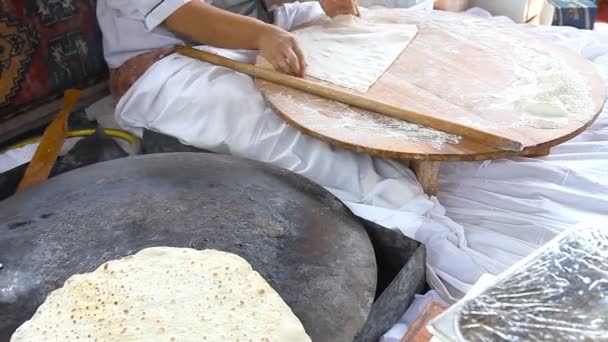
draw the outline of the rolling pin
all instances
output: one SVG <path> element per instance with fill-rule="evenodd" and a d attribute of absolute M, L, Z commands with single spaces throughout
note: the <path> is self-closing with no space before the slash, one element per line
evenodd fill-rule
<path fill-rule="evenodd" d="M 277 72 L 277 71 L 233 60 L 204 51 L 185 46 L 179 46 L 176 51 L 185 56 L 228 68 L 254 77 L 299 90 L 322 97 L 388 116 L 449 133 L 465 137 L 478 142 L 504 150 L 513 151 L 522 151 L 524 147 L 522 143 L 505 136 L 480 130 L 469 126 L 408 110 L 392 104 L 370 98 L 348 91 Z"/>

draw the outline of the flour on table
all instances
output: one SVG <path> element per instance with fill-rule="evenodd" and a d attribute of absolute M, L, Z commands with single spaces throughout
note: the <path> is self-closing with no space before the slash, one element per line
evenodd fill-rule
<path fill-rule="evenodd" d="M 424 68 L 407 68 L 407 82 L 415 86 L 427 90 L 453 104 L 467 109 L 485 119 L 465 123 L 483 129 L 490 121 L 498 127 L 516 128 L 522 126 L 529 126 L 542 129 L 562 128 L 575 123 L 587 123 L 599 110 L 588 78 L 581 74 L 562 54 L 560 49 L 552 48 L 530 33 L 533 29 L 526 26 L 506 25 L 495 21 L 468 16 L 465 21 L 463 16 L 436 11 L 432 13 L 420 12 L 413 15 L 406 10 L 393 8 L 384 10 L 366 11 L 366 20 L 380 20 L 384 17 L 396 16 L 400 12 L 404 14 L 402 21 L 418 25 L 420 31 L 431 31 L 436 30 L 446 32 L 456 39 L 447 39 L 445 34 L 426 34 L 416 40 L 417 53 L 442 56 L 440 63 L 424 64 Z M 499 79 L 508 78 L 508 83 L 487 83 L 487 87 L 482 87 L 479 79 L 465 79 L 453 77 L 451 59 L 463 59 L 463 50 L 473 44 L 479 48 L 479 55 L 469 54 L 468 58 L 473 65 L 481 65 L 485 62 L 499 61 L 506 75 L 500 75 Z M 463 83 L 476 84 L 472 92 L 462 93 Z M 497 34 L 497 25 L 505 32 Z M 435 80 L 441 80 L 443 84 L 438 84 Z"/>
<path fill-rule="evenodd" d="M 532 47 L 516 46 L 513 52 L 515 63 L 511 66 L 515 76 L 515 81 L 503 92 L 495 96 L 504 102 L 511 102 L 514 107 L 523 113 L 520 123 L 538 128 L 558 128 L 566 126 L 572 120 L 580 120 L 587 121 L 595 114 L 593 101 L 590 87 L 583 77 L 558 57 L 549 55 L 545 52 Z"/>
<path fill-rule="evenodd" d="M 416 25 L 396 23 L 382 23 L 370 22 L 354 16 L 339 16 L 332 19 L 325 19 L 312 26 L 295 31 L 296 36 L 308 64 L 306 74 L 313 77 L 344 87 L 361 92 L 366 92 L 390 66 L 399 56 L 415 36 L 417 32 Z"/>
<path fill-rule="evenodd" d="M 277 341 L 311 342 L 301 323 L 288 306 L 261 276 L 242 258 L 234 254 L 212 250 L 199 251 L 187 248 L 154 247 L 145 249 L 134 255 L 105 263 L 92 273 L 71 276 L 62 288 L 51 292 L 32 318 L 17 329 L 10 341 L 76 341 L 80 342 L 109 341 Z"/>

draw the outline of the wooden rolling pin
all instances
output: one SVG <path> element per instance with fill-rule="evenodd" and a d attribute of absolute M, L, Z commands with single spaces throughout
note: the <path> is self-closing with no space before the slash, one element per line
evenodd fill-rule
<path fill-rule="evenodd" d="M 309 93 L 388 116 L 404 120 L 409 122 L 465 137 L 503 150 L 514 151 L 522 151 L 524 146 L 521 142 L 512 139 L 498 134 L 487 132 L 468 126 L 408 110 L 392 104 L 376 100 L 348 91 L 288 75 L 276 71 L 229 59 L 204 51 L 184 46 L 178 46 L 177 53 L 216 65 L 226 67 L 245 74 Z"/>

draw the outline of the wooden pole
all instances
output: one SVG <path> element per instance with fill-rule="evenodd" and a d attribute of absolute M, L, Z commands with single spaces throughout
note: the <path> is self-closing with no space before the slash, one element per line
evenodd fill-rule
<path fill-rule="evenodd" d="M 348 91 L 288 75 L 272 70 L 233 60 L 204 51 L 185 46 L 181 46 L 176 49 L 180 54 L 216 65 L 226 67 L 245 74 L 309 93 L 388 116 L 404 120 L 409 122 L 465 137 L 487 145 L 510 151 L 522 151 L 524 146 L 521 142 L 512 139 L 495 133 L 486 132 L 478 129 L 454 122 L 447 121 L 443 119 L 408 110 L 392 104 L 370 98 Z"/>

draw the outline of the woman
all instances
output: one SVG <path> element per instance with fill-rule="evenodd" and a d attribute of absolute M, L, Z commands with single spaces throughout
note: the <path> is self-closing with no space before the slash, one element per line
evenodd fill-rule
<path fill-rule="evenodd" d="M 98 0 L 98 17 L 104 36 L 104 52 L 111 71 L 112 94 L 117 98 L 116 119 L 124 127 L 135 131 L 145 128 L 178 138 L 184 143 L 219 153 L 231 154 L 273 164 L 300 174 L 323 186 L 341 199 L 358 215 L 428 243 L 430 265 L 447 279 L 459 278 L 458 283 L 472 283 L 485 271 L 465 252 L 466 244 L 462 228 L 445 217 L 443 208 L 423 193 L 411 171 L 403 164 L 335 148 L 305 135 L 289 126 L 273 112 L 248 76 L 173 53 L 175 45 L 188 44 L 237 60 L 253 63 L 259 51 L 278 71 L 299 76 L 304 75 L 306 64 L 301 49 L 288 30 L 324 16 L 358 13 L 354 0 L 325 0 L 321 2 L 287 3 L 269 12 L 258 0 L 214 0 L 212 4 L 196 0 Z M 431 272 L 431 279 L 438 288 L 443 288 L 435 272 Z M 459 274 L 450 274 L 452 264 L 458 264 Z"/>

